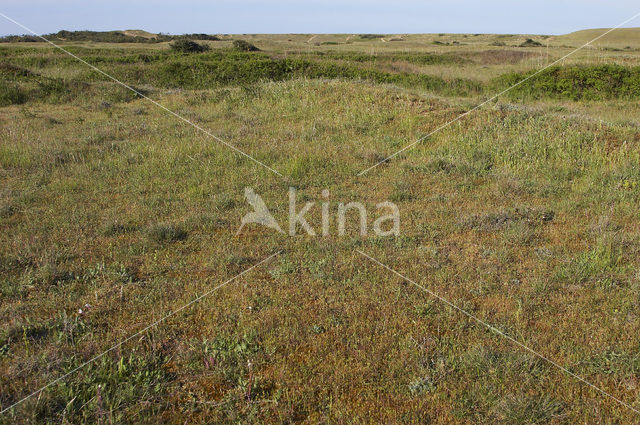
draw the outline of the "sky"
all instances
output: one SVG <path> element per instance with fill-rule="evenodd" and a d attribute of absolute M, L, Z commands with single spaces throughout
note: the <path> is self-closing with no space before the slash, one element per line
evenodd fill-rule
<path fill-rule="evenodd" d="M 418 33 L 496 33 L 519 34 L 563 34 L 582 29 L 612 27 L 640 12 L 640 2 L 636 0 L 387 0 L 215 0 L 211 1 L 197 0 L 108 0 L 0 0 L 0 12 L 40 34 L 52 33 L 62 29 L 71 30 L 113 30 L 136 29 L 174 34 L 188 33 L 231 34 L 256 33 L 381 33 L 389 34 Z M 23 29 L 0 16 L 0 35 L 27 33 Z M 640 28 L 640 17 L 624 26 Z"/>

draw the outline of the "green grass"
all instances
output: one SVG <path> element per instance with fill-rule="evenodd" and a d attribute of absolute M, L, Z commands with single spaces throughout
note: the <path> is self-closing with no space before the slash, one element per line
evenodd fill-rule
<path fill-rule="evenodd" d="M 1 416 L 0 423 L 370 423 L 507 424 L 635 423 L 636 414 L 485 328 L 355 252 L 360 249 L 636 408 L 639 381 L 637 300 L 640 295 L 638 206 L 640 189 L 636 53 L 600 49 L 601 57 L 582 55 L 539 76 L 513 94 L 488 105 L 361 176 L 356 175 L 476 105 L 500 88 L 535 71 L 546 49 L 513 47 L 534 36 L 404 35 L 401 41 L 385 43 L 378 37 L 317 36 L 241 36 L 262 51 L 233 52 L 232 37 L 204 41 L 212 50 L 195 55 L 172 53 L 166 42 L 129 45 L 66 43 L 73 52 L 129 83 L 150 97 L 285 175 L 281 178 L 56 51 L 37 43 L 5 44 L 0 48 L 0 182 L 0 406 L 6 407 L 282 249 L 282 253 Z M 330 190 L 331 231 L 328 237 L 286 236 L 254 224 L 236 233 L 250 207 L 243 198 L 247 185 L 260 194 L 285 230 L 290 186 L 298 188 L 298 203 L 317 202 L 307 221 L 320 233 L 322 189 Z M 400 237 L 359 237 L 356 215 L 350 213 L 344 237 L 339 237 L 335 220 L 339 202 L 361 201 L 370 212 L 387 199 L 396 203 L 401 213 Z M 551 60 L 567 52 L 551 40 Z"/>

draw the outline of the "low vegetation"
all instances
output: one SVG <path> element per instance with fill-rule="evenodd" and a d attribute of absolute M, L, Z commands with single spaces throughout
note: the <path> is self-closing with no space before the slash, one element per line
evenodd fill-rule
<path fill-rule="evenodd" d="M 62 30 L 56 33 L 46 34 L 42 36 L 50 41 L 59 42 L 74 41 L 79 42 L 88 41 L 93 42 L 116 43 L 159 43 L 174 40 L 180 40 L 184 39 L 216 41 L 220 39 L 214 35 L 198 33 L 200 34 L 169 35 L 163 34 L 152 34 L 141 31 L 133 31 L 128 34 L 127 31 L 108 31 L 104 32 L 90 31 L 72 31 Z M 10 36 L 0 37 L 0 43 L 31 42 L 42 42 L 42 38 L 31 35 L 24 35 L 20 36 L 12 35 Z"/>
<path fill-rule="evenodd" d="M 183 53 L 201 53 L 210 50 L 209 46 L 202 44 L 197 43 L 191 40 L 185 39 L 179 39 L 170 44 L 171 49 L 176 52 Z"/>
<path fill-rule="evenodd" d="M 541 47 L 544 45 L 543 44 L 530 38 L 529 38 L 519 45 L 519 47 Z"/>
<path fill-rule="evenodd" d="M 618 65 L 609 64 L 605 65 L 552 67 L 521 85 L 510 93 L 511 98 L 519 98 L 538 99 L 543 98 L 568 99 L 576 101 L 583 100 L 640 99 L 640 67 L 627 67 Z M 533 73 L 515 73 L 502 76 L 496 82 L 503 87 L 508 87 L 522 80 Z"/>
<path fill-rule="evenodd" d="M 235 50 L 250 52 L 258 51 L 261 50 L 254 45 L 244 40 L 234 40 L 233 42 L 233 46 Z"/>
<path fill-rule="evenodd" d="M 304 53 L 283 59 L 245 46 L 235 50 L 217 49 L 211 51 L 209 46 L 186 39 L 180 39 L 171 43 L 168 52 L 140 53 L 115 56 L 106 49 L 98 49 L 91 54 L 110 74 L 139 86 L 149 85 L 166 88 L 207 89 L 232 84 L 252 84 L 264 81 L 279 81 L 300 78 L 315 78 L 361 80 L 425 90 L 448 96 L 471 96 L 491 93 L 512 86 L 532 73 L 507 72 L 485 82 L 471 78 L 444 78 L 426 73 L 409 72 L 393 68 L 393 64 L 402 63 L 423 67 L 436 66 L 459 66 L 472 67 L 476 61 L 483 63 L 511 62 L 516 64 L 530 56 L 526 54 L 504 51 L 487 51 L 464 55 L 423 53 L 417 54 L 400 53 L 370 54 L 354 52 L 322 52 L 315 54 Z M 612 65 L 554 66 L 508 93 L 512 99 L 557 99 L 580 100 L 637 99 L 640 95 L 640 67 Z M 85 70 L 72 78 L 48 77 L 39 74 L 37 70 L 53 66 L 64 67 L 75 67 L 74 59 L 52 51 L 53 56 L 35 57 L 31 51 L 20 49 L 21 54 L 8 61 L 0 62 L 0 74 L 5 77 L 0 84 L 0 102 L 4 105 L 25 103 L 31 99 L 43 100 L 60 98 L 71 100 L 76 98 L 74 86 L 87 89 L 87 82 L 109 82 L 106 77 Z M 169 52 L 183 53 L 200 53 L 197 57 L 173 56 Z M 243 40 L 235 40 L 243 46 Z"/>
<path fill-rule="evenodd" d="M 172 50 L 169 42 L 101 45 L 62 41 L 71 51 L 285 176 L 278 176 L 68 56 L 40 43 L 2 44 L 0 52 L 0 409 L 7 407 L 71 371 L 69 375 L 0 416 L 0 423 L 272 423 L 635 424 L 636 414 L 357 253 L 358 248 L 628 404 L 639 409 L 640 253 L 639 59 L 635 50 L 586 52 L 545 71 L 437 133 L 426 135 L 547 64 L 546 49 L 518 49 L 522 35 L 408 35 L 391 44 L 379 39 L 392 36 L 320 36 L 314 45 L 307 35 L 241 36 L 261 51 L 237 51 L 230 36 L 204 42 L 212 49 L 195 55 Z M 402 214 L 399 237 L 360 237 L 355 216 L 348 216 L 346 234 L 339 237 L 332 219 L 329 236 L 285 235 L 253 223 L 238 231 L 243 216 L 252 209 L 244 198 L 246 186 L 262 196 L 277 221 L 286 224 L 291 186 L 298 188 L 298 211 L 306 201 L 319 204 L 306 218 L 319 234 L 320 203 L 327 200 L 334 218 L 339 202 L 358 201 L 373 209 L 382 201 L 394 201 Z M 141 333 L 82 368 L 77 367 L 143 329 Z M 144 328 L 196 299 L 195 303 L 148 330 Z M 551 42 L 549 64 L 567 51 Z M 388 156 L 419 139 L 423 142 L 385 161 Z M 277 257 L 237 277 L 268 256 L 281 251 Z M 359 171 L 383 161 L 378 167 L 359 177 Z"/>

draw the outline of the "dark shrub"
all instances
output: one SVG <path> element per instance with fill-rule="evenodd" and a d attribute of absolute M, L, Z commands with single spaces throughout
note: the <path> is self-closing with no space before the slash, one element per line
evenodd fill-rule
<path fill-rule="evenodd" d="M 0 37 L 0 43 L 5 42 L 38 42 L 42 41 L 42 40 L 35 36 L 27 35 L 21 35 L 23 36 L 15 35 L 7 35 L 9 36 Z"/>
<path fill-rule="evenodd" d="M 261 50 L 254 45 L 244 40 L 234 40 L 233 42 L 233 46 L 236 50 L 245 51 L 258 51 Z"/>
<path fill-rule="evenodd" d="M 20 77 L 28 77 L 33 75 L 29 70 L 3 61 L 0 65 L 0 75 L 7 78 L 16 79 Z"/>
<path fill-rule="evenodd" d="M 221 39 L 220 38 L 214 35 L 205 34 L 201 33 L 198 33 L 194 34 L 186 34 L 178 36 L 174 36 L 175 39 L 186 38 L 186 39 L 197 40 L 219 41 Z"/>
<path fill-rule="evenodd" d="M 362 34 L 361 36 L 360 34 L 360 39 L 367 40 L 376 39 L 385 37 L 385 35 L 379 34 Z"/>
<path fill-rule="evenodd" d="M 158 243 L 165 243 L 178 241 L 183 240 L 187 238 L 187 233 L 182 227 L 174 225 L 168 224 L 159 224 L 151 227 L 147 230 L 147 236 L 152 240 Z"/>
<path fill-rule="evenodd" d="M 46 78 L 37 82 L 38 87 L 34 90 L 30 92 L 30 99 L 37 100 L 46 101 L 50 103 L 63 103 L 68 102 L 85 95 L 90 92 L 92 87 L 90 84 L 83 81 L 69 80 L 54 78 Z"/>
<path fill-rule="evenodd" d="M 16 104 L 21 104 L 27 102 L 27 95 L 19 86 L 10 84 L 9 83 L 1 82 L 0 85 L 0 106 L 6 106 Z"/>
<path fill-rule="evenodd" d="M 458 79 L 448 80 L 426 74 L 388 73 L 375 69 L 347 64 L 338 64 L 327 61 L 319 62 L 299 58 L 287 59 L 274 59 L 257 52 L 218 52 L 208 54 L 206 61 L 184 58 L 162 64 L 136 82 L 151 84 L 161 87 L 173 87 L 204 89 L 222 85 L 238 84 L 248 85 L 265 80 L 278 81 L 296 78 L 366 80 L 384 84 L 394 84 L 411 87 L 418 87 L 443 93 L 467 94 L 480 92 L 481 84 L 475 81 Z M 449 58 L 445 59 L 439 57 L 421 56 L 414 58 L 421 63 L 441 63 L 443 59 L 449 64 Z M 452 61 L 462 60 L 453 57 Z"/>
<path fill-rule="evenodd" d="M 138 228 L 134 224 L 130 223 L 124 223 L 117 221 L 111 221 L 105 224 L 102 230 L 102 234 L 105 236 L 115 236 L 121 234 L 129 233 L 136 230 Z"/>
<path fill-rule="evenodd" d="M 191 40 L 185 39 L 180 39 L 173 42 L 170 46 L 173 51 L 183 53 L 198 53 L 208 51 L 210 48 L 206 45 L 199 44 Z"/>
<path fill-rule="evenodd" d="M 528 39 L 518 46 L 520 47 L 542 47 L 543 45 L 541 43 L 536 41 L 532 39 Z"/>
<path fill-rule="evenodd" d="M 640 67 L 627 67 L 619 65 L 607 64 L 609 65 L 552 67 L 521 84 L 509 92 L 508 96 L 519 99 L 528 98 L 548 98 L 570 99 L 575 101 L 582 100 L 633 99 L 640 99 Z M 492 82 L 497 89 L 508 88 L 534 73 L 530 72 L 526 74 L 510 73 L 499 77 Z"/>

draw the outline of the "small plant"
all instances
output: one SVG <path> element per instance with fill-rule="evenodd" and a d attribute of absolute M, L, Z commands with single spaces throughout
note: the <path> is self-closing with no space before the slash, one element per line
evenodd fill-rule
<path fill-rule="evenodd" d="M 210 50 L 209 46 L 197 43 L 191 40 L 185 39 L 179 39 L 170 44 L 171 50 L 175 52 L 184 53 L 199 53 L 204 52 Z"/>
<path fill-rule="evenodd" d="M 183 240 L 187 238 L 187 232 L 181 227 L 176 225 L 166 224 L 159 224 L 151 227 L 147 230 L 147 234 L 148 238 L 158 243 L 167 243 L 179 241 Z"/>
<path fill-rule="evenodd" d="M 260 51 L 260 49 L 254 45 L 244 40 L 235 40 L 234 39 L 233 44 L 234 49 L 241 51 L 246 51 L 251 52 L 256 51 Z"/>
<path fill-rule="evenodd" d="M 101 233 L 105 236 L 115 236 L 121 234 L 125 234 L 134 231 L 136 228 L 136 226 L 130 223 L 124 223 L 117 221 L 108 222 L 103 228 Z"/>
<path fill-rule="evenodd" d="M 528 397 L 509 396 L 495 406 L 496 414 L 501 423 L 512 424 L 520 424 L 524 423 L 531 424 L 537 424 L 548 423 L 554 417 L 562 416 L 564 409 L 563 403 L 548 396 Z"/>
<path fill-rule="evenodd" d="M 416 379 L 409 384 L 409 391 L 412 395 L 416 396 L 424 393 L 433 391 L 435 389 L 435 385 L 430 377 L 426 376 L 426 377 Z"/>
<path fill-rule="evenodd" d="M 397 182 L 393 184 L 393 190 L 389 198 L 393 202 L 398 202 L 409 201 L 415 199 L 415 196 L 412 189 L 411 185 L 405 182 Z"/>

